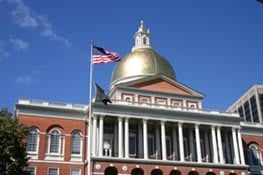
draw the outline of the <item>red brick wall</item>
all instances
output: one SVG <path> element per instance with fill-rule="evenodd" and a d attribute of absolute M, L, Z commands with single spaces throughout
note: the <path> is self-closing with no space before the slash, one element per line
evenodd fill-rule
<path fill-rule="evenodd" d="M 40 130 L 39 145 L 39 152 L 37 161 L 42 163 L 33 162 L 36 160 L 29 161 L 29 166 L 36 166 L 37 175 L 46 175 L 49 167 L 59 168 L 59 175 L 70 175 L 70 168 L 81 168 L 81 174 L 84 175 L 85 168 L 84 165 L 75 165 L 66 162 L 70 161 L 71 149 L 71 135 L 74 130 L 78 130 L 82 133 L 83 139 L 83 145 L 82 156 L 84 161 L 86 158 L 86 146 L 87 148 L 86 141 L 87 137 L 84 135 L 87 135 L 86 122 L 80 120 L 66 119 L 54 117 L 34 116 L 22 115 L 17 116 L 18 120 L 23 123 L 29 127 L 36 127 Z M 47 144 L 48 139 L 46 134 L 53 126 L 57 127 L 65 137 L 64 142 L 65 142 L 64 151 L 64 161 L 53 161 L 54 163 L 45 162 L 44 157 L 45 159 L 45 153 L 47 153 L 48 143 Z M 77 162 L 82 164 L 83 162 Z M 43 162 L 40 161 L 44 160 Z"/>
<path fill-rule="evenodd" d="M 232 172 L 239 174 L 243 171 L 247 173 L 247 171 L 238 168 L 234 169 L 221 168 L 211 167 L 203 167 L 187 166 L 167 165 L 150 164 L 136 163 L 117 163 L 105 162 L 101 162 L 97 161 L 99 162 L 94 162 L 92 169 L 94 174 L 103 174 L 107 167 L 114 167 L 118 170 L 118 174 L 131 174 L 131 173 L 133 169 L 138 167 L 138 166 L 143 170 L 145 175 L 150 174 L 152 170 L 157 169 L 161 170 L 163 173 L 163 175 L 169 175 L 172 170 L 176 169 L 180 171 L 182 175 L 186 175 L 193 170 L 199 173 L 199 175 L 204 175 L 210 171 L 214 172 L 215 174 L 219 174 L 220 171 L 224 171 L 226 175 L 230 174 Z M 101 165 L 100 169 L 96 168 L 97 163 Z M 127 170 L 123 170 L 123 166 L 127 166 Z"/>

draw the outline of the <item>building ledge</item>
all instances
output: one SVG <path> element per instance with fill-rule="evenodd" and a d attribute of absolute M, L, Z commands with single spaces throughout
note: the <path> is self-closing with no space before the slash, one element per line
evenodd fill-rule
<path fill-rule="evenodd" d="M 242 169 L 248 169 L 249 167 L 248 165 L 244 165 L 228 164 L 210 163 L 204 162 L 201 163 L 197 162 L 182 161 L 174 160 L 163 160 L 145 159 L 136 159 L 132 158 L 126 159 L 128 158 L 110 157 L 92 157 L 92 161 L 112 162 L 125 163 L 130 163 L 145 164 L 149 164 L 168 165 L 172 165 L 194 167 L 204 167 L 223 168 Z"/>

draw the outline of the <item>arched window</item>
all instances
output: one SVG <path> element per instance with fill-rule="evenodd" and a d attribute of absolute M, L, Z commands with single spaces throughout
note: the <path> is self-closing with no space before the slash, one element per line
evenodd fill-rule
<path fill-rule="evenodd" d="M 187 174 L 189 175 L 199 175 L 198 172 L 194 171 L 192 171 Z"/>
<path fill-rule="evenodd" d="M 144 175 L 144 171 L 140 168 L 136 168 L 132 170 L 131 175 Z"/>
<path fill-rule="evenodd" d="M 205 174 L 207 175 L 217 175 L 213 172 L 209 172 L 207 173 Z"/>
<path fill-rule="evenodd" d="M 181 172 L 178 170 L 172 170 L 170 173 L 170 175 L 181 175 Z"/>
<path fill-rule="evenodd" d="M 257 147 L 255 144 L 253 144 L 249 146 L 249 151 L 250 155 L 249 153 L 250 160 L 250 164 L 253 166 L 261 166 L 261 152 Z"/>
<path fill-rule="evenodd" d="M 32 153 L 36 153 L 38 148 L 38 142 L 39 132 L 37 128 L 33 127 L 28 130 L 28 134 L 26 140 L 27 146 L 26 148 L 27 152 Z"/>
<path fill-rule="evenodd" d="M 50 150 L 50 153 L 59 153 L 60 143 L 60 132 L 59 134 L 58 130 L 53 130 L 50 135 L 50 148 L 49 146 Z"/>
<path fill-rule="evenodd" d="M 163 172 L 162 171 L 158 169 L 154 169 L 153 171 L 152 169 L 151 175 L 163 175 Z"/>
<path fill-rule="evenodd" d="M 109 167 L 105 169 L 104 174 L 105 175 L 117 175 L 118 173 L 117 169 L 114 167 Z"/>
<path fill-rule="evenodd" d="M 81 135 L 79 131 L 75 131 L 72 133 L 72 137 L 71 150 L 71 154 L 81 154 L 81 143 L 82 141 L 81 142 L 81 138 L 82 140 Z"/>

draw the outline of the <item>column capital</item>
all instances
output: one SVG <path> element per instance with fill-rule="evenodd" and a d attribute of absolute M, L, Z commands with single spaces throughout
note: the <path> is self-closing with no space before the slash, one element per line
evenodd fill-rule
<path fill-rule="evenodd" d="M 195 123 L 195 125 L 194 123 L 195 127 L 199 127 L 200 125 L 200 123 Z"/>
<path fill-rule="evenodd" d="M 162 120 L 160 122 L 161 124 L 165 124 L 167 122 Z"/>
<path fill-rule="evenodd" d="M 177 122 L 178 127 L 180 125 L 181 126 L 185 123 L 181 122 Z"/>
<path fill-rule="evenodd" d="M 147 122 L 149 120 L 147 119 L 144 118 L 143 120 L 142 118 L 143 122 Z"/>

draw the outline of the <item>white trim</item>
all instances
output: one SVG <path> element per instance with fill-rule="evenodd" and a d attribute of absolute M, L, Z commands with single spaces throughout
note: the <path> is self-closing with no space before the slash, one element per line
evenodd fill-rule
<path fill-rule="evenodd" d="M 57 171 L 56 175 L 59 175 L 59 168 L 57 167 L 48 167 L 47 175 L 50 175 L 49 172 L 50 169 L 57 169 Z"/>

